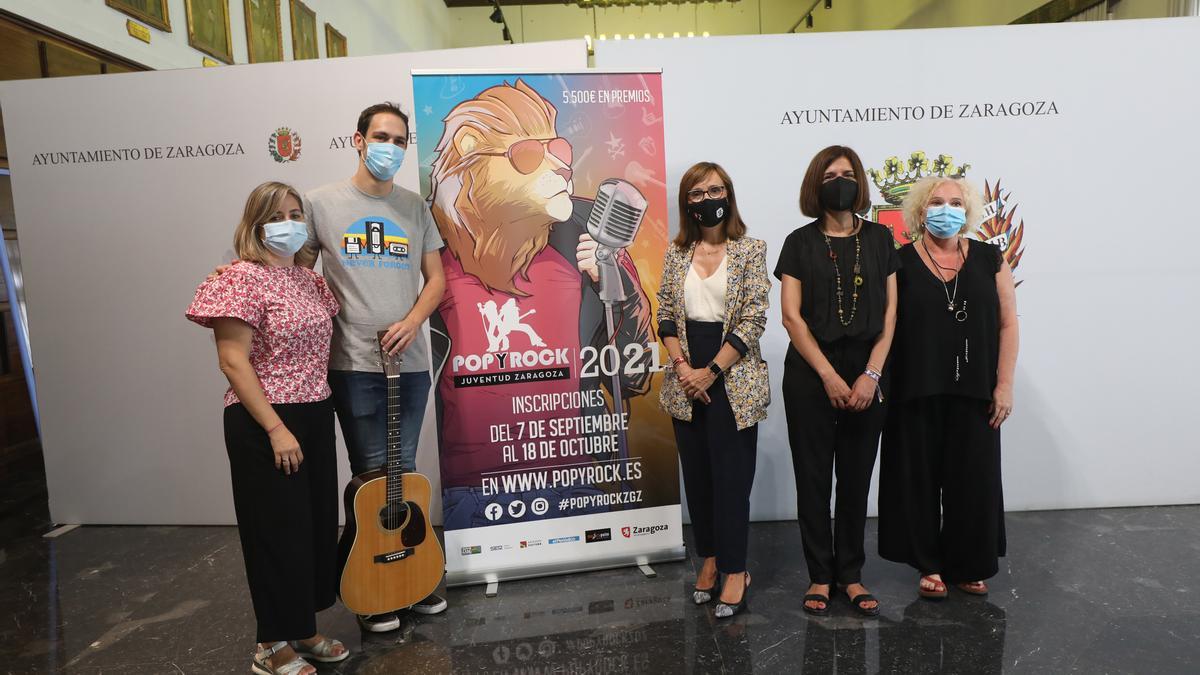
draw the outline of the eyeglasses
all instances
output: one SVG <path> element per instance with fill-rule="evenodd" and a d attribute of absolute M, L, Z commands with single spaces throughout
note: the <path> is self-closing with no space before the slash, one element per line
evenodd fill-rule
<path fill-rule="evenodd" d="M 568 166 L 572 164 L 573 150 L 571 145 L 565 138 L 557 137 L 553 139 L 525 139 L 513 144 L 504 152 L 479 151 L 471 154 L 491 156 L 506 156 L 513 167 L 519 172 L 526 175 L 531 174 L 538 169 L 544 159 L 547 152 Z"/>
<path fill-rule="evenodd" d="M 714 185 L 705 190 L 697 189 L 689 190 L 686 194 L 687 200 L 692 203 L 697 203 L 704 200 L 707 197 L 713 199 L 722 199 L 726 194 L 726 187 L 722 185 Z"/>

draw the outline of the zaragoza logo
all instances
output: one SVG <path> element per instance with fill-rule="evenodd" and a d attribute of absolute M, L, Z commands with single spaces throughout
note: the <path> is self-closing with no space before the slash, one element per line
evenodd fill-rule
<path fill-rule="evenodd" d="M 885 160 L 882 170 L 870 169 L 868 173 L 888 204 L 873 207 L 872 219 L 886 226 L 893 234 L 897 247 L 913 241 L 913 233 L 906 227 L 900 205 L 911 188 L 919 179 L 930 176 L 954 178 L 964 178 L 970 165 L 966 164 L 956 167 L 951 156 L 942 154 L 930 162 L 923 151 L 914 151 L 906 163 L 894 156 Z M 984 182 L 982 222 L 973 234 L 976 239 L 999 246 L 1015 274 L 1024 252 L 1023 234 L 1024 223 L 1023 219 L 1014 225 L 1016 206 L 1010 207 L 1011 193 L 1002 191 L 999 178 L 993 187 L 988 181 Z"/>
<path fill-rule="evenodd" d="M 269 138 L 268 148 L 271 155 L 275 161 L 282 163 L 299 160 L 301 155 L 301 140 L 299 134 L 286 127 L 282 127 L 275 130 Z"/>

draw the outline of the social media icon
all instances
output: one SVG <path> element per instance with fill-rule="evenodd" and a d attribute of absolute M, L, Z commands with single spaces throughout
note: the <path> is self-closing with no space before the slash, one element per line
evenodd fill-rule
<path fill-rule="evenodd" d="M 503 508 L 500 504 L 492 502 L 485 509 L 485 516 L 491 521 L 497 521 L 503 516 Z"/>
<path fill-rule="evenodd" d="M 533 513 L 539 516 L 544 515 L 548 512 L 549 506 L 548 500 L 542 497 L 538 497 L 532 501 L 530 507 Z"/>
<path fill-rule="evenodd" d="M 526 506 L 524 502 L 520 500 L 513 500 L 508 506 L 508 512 L 511 517 L 516 518 L 520 518 L 525 514 Z"/>

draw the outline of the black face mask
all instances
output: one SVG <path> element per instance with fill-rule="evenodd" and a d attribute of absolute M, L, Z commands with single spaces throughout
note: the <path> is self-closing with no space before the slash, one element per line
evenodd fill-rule
<path fill-rule="evenodd" d="M 700 202 L 687 204 L 687 211 L 690 217 L 701 226 L 708 228 L 715 227 L 725 220 L 730 205 L 727 198 L 720 199 L 705 199 Z"/>
<path fill-rule="evenodd" d="M 840 176 L 823 183 L 820 190 L 820 203 L 827 211 L 842 212 L 851 210 L 858 196 L 858 185 L 856 181 Z"/>

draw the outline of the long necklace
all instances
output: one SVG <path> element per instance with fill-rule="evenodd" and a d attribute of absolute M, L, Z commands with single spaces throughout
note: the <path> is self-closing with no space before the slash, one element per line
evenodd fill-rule
<path fill-rule="evenodd" d="M 845 312 L 843 302 L 844 295 L 842 278 L 837 260 L 837 255 L 832 246 L 829 236 L 822 230 L 822 232 L 835 273 L 836 282 L 837 308 L 839 322 L 844 327 L 849 327 L 853 322 L 856 315 L 859 290 L 863 283 L 863 278 L 861 274 L 861 242 L 860 238 L 861 228 L 854 233 L 855 247 L 855 261 L 853 267 L 853 279 L 854 285 L 852 295 L 852 302 L 849 319 L 845 319 Z"/>
<path fill-rule="evenodd" d="M 967 319 L 966 300 L 962 301 L 961 307 L 956 310 L 955 306 L 957 297 L 958 282 L 965 264 L 965 256 L 963 255 L 961 239 L 956 242 L 956 249 L 963 263 L 955 275 L 952 293 L 949 284 L 943 275 L 942 270 L 954 273 L 954 269 L 941 266 L 931 254 L 923 237 L 921 243 L 934 267 L 937 275 L 943 284 L 943 288 L 947 301 L 947 310 L 952 313 L 958 322 L 963 322 Z"/>

